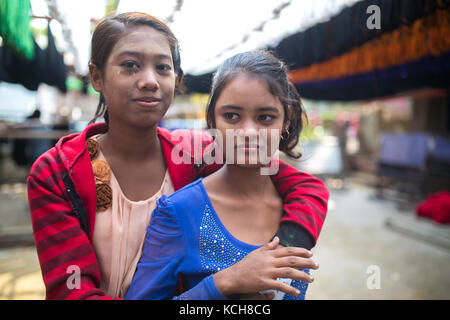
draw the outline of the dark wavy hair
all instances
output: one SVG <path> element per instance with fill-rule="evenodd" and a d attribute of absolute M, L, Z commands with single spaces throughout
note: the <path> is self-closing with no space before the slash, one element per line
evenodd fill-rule
<path fill-rule="evenodd" d="M 89 63 L 95 65 L 103 74 L 105 64 L 114 46 L 121 38 L 128 31 L 132 28 L 140 26 L 148 26 L 162 33 L 168 40 L 171 51 L 175 75 L 176 73 L 176 91 L 183 93 L 185 88 L 183 84 L 184 74 L 181 68 L 181 61 L 178 41 L 168 26 L 162 21 L 148 14 L 137 12 L 129 12 L 103 18 L 96 27 L 93 34 L 91 44 L 91 57 Z M 94 118 L 89 122 L 94 123 L 98 117 L 104 117 L 106 122 L 108 122 L 108 113 L 104 95 L 100 95 L 99 103 Z"/>
<path fill-rule="evenodd" d="M 293 151 L 298 142 L 300 134 L 303 128 L 303 119 L 304 113 L 300 96 L 294 85 L 288 80 L 288 70 L 286 65 L 279 59 L 269 52 L 264 50 L 255 50 L 238 54 L 224 61 L 218 68 L 213 77 L 210 96 L 206 111 L 206 120 L 208 128 L 216 128 L 215 117 L 215 109 L 216 103 L 226 85 L 232 80 L 238 76 L 244 74 L 257 77 L 266 82 L 272 95 L 278 98 L 283 106 L 285 117 L 283 123 L 283 130 L 287 125 L 287 130 L 282 131 L 279 149 L 284 152 L 289 156 L 298 159 L 302 155 Z"/>

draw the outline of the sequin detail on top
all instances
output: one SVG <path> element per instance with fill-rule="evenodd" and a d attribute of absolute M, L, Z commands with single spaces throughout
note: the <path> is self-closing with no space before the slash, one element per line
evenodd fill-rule
<path fill-rule="evenodd" d="M 202 214 L 202 218 L 200 226 L 199 247 L 200 255 L 201 271 L 208 274 L 214 273 L 226 268 L 242 260 L 249 252 L 248 250 L 243 250 L 238 248 L 232 244 L 227 235 L 223 233 L 216 220 L 214 214 L 207 204 Z M 290 285 L 300 290 L 300 296 L 294 296 L 285 293 L 282 299 L 285 300 L 304 300 L 307 288 L 308 288 L 308 283 L 303 281 L 293 280 Z M 302 271 L 309 274 L 309 269 L 299 269 Z M 180 296 L 180 299 L 188 299 L 188 296 Z"/>
<path fill-rule="evenodd" d="M 221 230 L 216 221 L 208 205 L 206 205 L 202 215 L 202 218 L 200 227 L 199 246 L 201 267 L 203 272 L 208 273 L 215 273 L 232 265 L 239 261 L 248 254 L 248 252 L 235 247 Z"/>
<path fill-rule="evenodd" d="M 290 285 L 298 289 L 300 292 L 299 296 L 294 296 L 287 294 L 284 295 L 283 300 L 305 300 L 305 295 L 309 284 L 306 282 L 301 281 L 297 280 L 293 280 Z M 308 274 L 309 274 L 309 269 L 299 269 L 302 271 Z"/>

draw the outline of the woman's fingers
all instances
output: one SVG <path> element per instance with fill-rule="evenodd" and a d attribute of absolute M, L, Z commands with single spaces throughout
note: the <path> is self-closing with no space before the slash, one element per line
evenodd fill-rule
<path fill-rule="evenodd" d="M 311 259 L 307 258 L 303 258 L 295 256 L 288 256 L 286 257 L 276 258 L 274 261 L 274 266 L 280 268 L 278 267 L 283 267 L 302 268 L 313 269 L 315 270 L 319 268 L 319 266 L 316 262 Z"/>
<path fill-rule="evenodd" d="M 296 256 L 300 257 L 309 258 L 312 256 L 312 252 L 306 249 L 298 247 L 283 247 L 277 249 L 273 251 L 273 256 L 279 258 L 279 257 L 290 256 Z"/>
<path fill-rule="evenodd" d="M 275 237 L 269 242 L 264 245 L 264 248 L 268 250 L 272 250 L 276 249 L 279 244 L 279 240 L 280 241 L 278 237 L 277 236 Z"/>
<path fill-rule="evenodd" d="M 297 280 L 309 283 L 313 282 L 314 278 L 308 274 L 300 270 L 294 268 L 286 267 L 284 268 L 277 268 L 274 273 L 274 278 L 287 278 L 295 280 Z"/>
<path fill-rule="evenodd" d="M 271 289 L 281 291 L 287 294 L 293 295 L 294 296 L 298 296 L 300 293 L 301 292 L 297 289 L 291 286 L 276 280 L 272 280 L 268 282 L 269 289 Z"/>

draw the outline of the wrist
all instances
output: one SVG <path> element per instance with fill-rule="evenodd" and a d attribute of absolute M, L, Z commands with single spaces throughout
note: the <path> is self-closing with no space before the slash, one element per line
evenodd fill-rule
<path fill-rule="evenodd" d="M 230 296 L 234 293 L 235 293 L 233 277 L 231 274 L 230 268 L 229 268 L 218 272 L 213 275 L 213 278 L 216 286 L 219 291 L 225 296 Z"/>

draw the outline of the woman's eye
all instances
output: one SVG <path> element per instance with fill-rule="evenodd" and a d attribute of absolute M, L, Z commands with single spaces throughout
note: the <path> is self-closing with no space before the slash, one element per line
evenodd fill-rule
<path fill-rule="evenodd" d="M 126 68 L 131 70 L 135 70 L 139 68 L 138 64 L 132 61 L 127 61 L 123 63 L 122 66 Z"/>
<path fill-rule="evenodd" d="M 225 119 L 230 120 L 237 120 L 239 117 L 240 116 L 236 113 L 226 112 L 228 113 L 224 113 L 224 115 L 223 115 Z"/>
<path fill-rule="evenodd" d="M 158 64 L 158 69 L 162 71 L 168 71 L 172 70 L 172 67 L 170 65 L 166 64 L 160 64 L 159 66 Z"/>
<path fill-rule="evenodd" d="M 261 115 L 260 117 L 259 115 L 259 120 L 265 122 L 273 121 L 275 118 L 274 116 L 270 115 Z"/>

